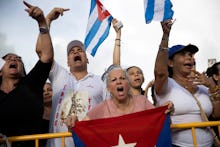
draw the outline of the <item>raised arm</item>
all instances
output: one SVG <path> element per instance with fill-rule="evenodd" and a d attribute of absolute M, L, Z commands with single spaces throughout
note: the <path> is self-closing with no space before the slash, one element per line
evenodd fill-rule
<path fill-rule="evenodd" d="M 119 22 L 118 20 L 114 18 L 112 21 L 113 27 L 116 33 L 116 37 L 115 42 L 113 54 L 113 64 L 116 65 L 120 65 L 120 54 L 121 50 L 120 52 L 121 38 L 121 28 L 123 28 L 118 26 Z"/>
<path fill-rule="evenodd" d="M 50 28 L 52 21 L 57 19 L 59 16 L 63 16 L 63 14 L 65 11 L 69 11 L 71 9 L 57 8 L 53 8 L 46 17 L 47 26 Z"/>
<path fill-rule="evenodd" d="M 43 28 L 47 28 L 49 32 L 49 29 L 53 20 L 56 20 L 60 15 L 62 16 L 64 12 L 64 11 L 68 11 L 70 9 L 59 8 L 55 8 L 46 16 L 45 21 L 43 27 Z M 47 37 L 44 35 L 43 35 L 40 33 L 38 37 L 36 46 L 36 50 L 41 50 L 42 47 L 45 47 L 46 44 L 44 43 L 49 43 L 44 41 L 46 40 L 43 40 Z"/>
<path fill-rule="evenodd" d="M 53 61 L 53 56 L 54 56 L 52 43 L 49 32 L 43 12 L 41 9 L 28 3 L 24 1 L 22 2 L 28 7 L 24 10 L 27 11 L 29 13 L 29 17 L 30 16 L 38 22 L 39 29 L 40 31 L 39 35 L 40 37 L 41 44 L 37 49 L 36 47 L 36 51 L 40 60 L 45 63 L 48 63 Z"/>
<path fill-rule="evenodd" d="M 157 94 L 163 94 L 165 92 L 167 84 L 168 78 L 168 46 L 169 36 L 172 24 L 172 21 L 170 20 L 162 22 L 161 21 L 162 31 L 163 29 L 163 34 L 161 42 L 159 46 L 159 48 L 156 59 L 154 71 L 155 78 L 154 87 Z"/>

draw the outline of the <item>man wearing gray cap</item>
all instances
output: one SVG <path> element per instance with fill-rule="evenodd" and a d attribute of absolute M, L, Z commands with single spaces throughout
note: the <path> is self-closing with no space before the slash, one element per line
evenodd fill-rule
<path fill-rule="evenodd" d="M 71 97 L 76 96 L 73 98 L 80 99 L 79 105 L 86 107 L 80 114 L 75 112 L 79 119 L 83 118 L 83 115 L 95 105 L 103 100 L 104 92 L 104 84 L 101 79 L 101 78 L 87 71 L 87 67 L 88 61 L 83 43 L 77 40 L 74 40 L 69 43 L 67 47 L 67 63 L 71 72 L 67 71 L 62 67 L 55 61 L 54 62 L 53 67 L 50 73 L 49 78 L 52 84 L 54 92 L 53 102 L 52 109 L 52 116 L 50 126 L 50 132 L 64 132 L 68 131 L 68 128 L 60 122 L 71 114 L 68 114 L 69 110 L 66 105 L 70 104 Z M 59 139 L 50 139 L 50 146 L 60 146 L 61 140 Z M 72 141 L 72 137 L 68 137 L 70 138 L 66 138 L 66 146 L 73 146 Z M 69 107 L 75 107 L 74 105 Z M 64 113 L 68 113 L 64 115 Z"/>
<path fill-rule="evenodd" d="M 49 133 L 62 132 L 67 132 L 68 128 L 62 123 L 67 117 L 71 115 L 76 115 L 80 121 L 90 109 L 97 104 L 102 101 L 105 94 L 105 87 L 103 82 L 100 77 L 93 74 L 87 71 L 88 58 L 87 58 L 84 45 L 81 41 L 77 40 L 72 40 L 67 46 L 67 63 L 70 71 L 68 71 L 57 63 L 58 62 L 54 61 L 53 66 L 50 73 L 49 78 L 51 82 L 53 89 L 52 109 Z M 61 14 L 68 9 L 54 8 L 48 15 L 47 17 L 48 27 L 52 21 L 58 18 L 60 14 Z M 61 138 L 57 138 L 55 139 L 49 139 L 47 146 L 54 147 L 58 147 L 62 146 Z M 73 147 L 74 145 L 72 137 L 65 137 L 65 146 L 68 147 L 70 146 Z"/>

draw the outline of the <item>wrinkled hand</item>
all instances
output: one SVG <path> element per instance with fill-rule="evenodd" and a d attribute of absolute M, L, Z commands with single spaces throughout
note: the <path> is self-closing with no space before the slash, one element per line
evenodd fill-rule
<path fill-rule="evenodd" d="M 28 7 L 24 10 L 27 11 L 29 13 L 29 17 L 30 16 L 34 19 L 39 23 L 45 23 L 45 18 L 42 10 L 36 6 L 32 6 L 32 5 L 24 1 L 22 2 Z"/>
<path fill-rule="evenodd" d="M 65 11 L 69 11 L 71 9 L 58 8 L 54 8 L 46 17 L 46 18 L 49 23 L 53 21 L 54 20 L 56 20 L 59 16 L 63 16 L 63 14 Z"/>
<path fill-rule="evenodd" d="M 79 120 L 78 119 L 76 115 L 73 114 L 69 116 L 63 120 L 63 122 L 67 127 L 70 132 L 71 130 L 75 125 L 75 122 Z"/>
<path fill-rule="evenodd" d="M 171 113 L 170 114 L 172 115 L 174 112 L 175 111 L 173 102 L 171 101 L 169 101 L 164 104 L 162 105 L 165 106 L 166 106 L 167 104 L 168 108 L 165 112 L 165 114 Z"/>

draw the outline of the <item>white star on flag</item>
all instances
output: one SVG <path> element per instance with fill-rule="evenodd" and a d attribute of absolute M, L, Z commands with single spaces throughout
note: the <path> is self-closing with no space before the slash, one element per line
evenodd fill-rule
<path fill-rule="evenodd" d="M 107 9 L 105 7 L 101 6 L 102 12 L 102 13 L 106 11 Z"/>
<path fill-rule="evenodd" d="M 85 47 L 87 52 L 91 54 L 93 56 L 95 56 L 97 50 L 102 43 L 107 37 L 108 36 L 111 24 L 111 22 L 113 18 L 111 15 L 102 4 L 99 0 L 91 0 L 90 12 L 86 32 L 86 36 L 84 42 Z"/>
<path fill-rule="evenodd" d="M 133 147 L 137 144 L 135 143 L 131 143 L 125 144 L 125 143 L 120 133 L 119 136 L 119 141 L 117 146 L 111 146 L 114 147 Z"/>

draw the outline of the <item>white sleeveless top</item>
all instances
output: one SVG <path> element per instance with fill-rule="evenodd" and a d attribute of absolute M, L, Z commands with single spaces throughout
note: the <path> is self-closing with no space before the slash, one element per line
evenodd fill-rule
<path fill-rule="evenodd" d="M 172 124 L 188 123 L 193 122 L 202 122 L 201 116 L 200 114 L 200 110 L 194 98 L 191 93 L 180 85 L 174 80 L 172 78 L 168 78 L 167 92 L 165 94 L 161 95 L 157 95 L 155 94 L 158 104 L 161 105 L 167 101 L 169 100 L 173 102 L 175 110 L 175 111 L 172 117 L 171 115 L 171 120 Z M 174 129 L 172 131 L 172 142 L 174 145 L 186 147 L 193 147 L 193 143 L 191 129 L 184 129 L 180 130 Z M 212 109 L 213 109 L 211 102 L 209 98 L 208 89 L 204 86 L 200 85 L 199 84 L 197 92 L 193 95 L 200 101 L 202 107 L 207 115 L 208 116 L 212 113 Z M 213 142 L 213 138 L 211 133 L 210 133 L 209 129 L 205 128 L 200 128 L 202 129 L 197 128 L 199 129 L 196 129 L 197 143 L 199 147 L 211 147 Z"/>

